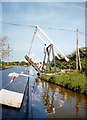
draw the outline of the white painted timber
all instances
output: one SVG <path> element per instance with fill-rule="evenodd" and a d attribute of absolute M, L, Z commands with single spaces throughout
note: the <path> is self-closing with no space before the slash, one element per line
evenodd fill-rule
<path fill-rule="evenodd" d="M 27 77 L 29 77 L 29 75 L 21 73 L 20 75 Z"/>
<path fill-rule="evenodd" d="M 2 104 L 14 107 L 19 108 L 21 107 L 23 96 L 24 94 L 12 91 L 4 89 L 3 89 L 1 90 L 0 91 L 0 104 Z"/>

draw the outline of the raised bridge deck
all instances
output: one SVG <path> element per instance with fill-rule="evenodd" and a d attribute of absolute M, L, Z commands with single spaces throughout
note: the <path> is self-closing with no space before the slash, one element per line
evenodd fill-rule
<path fill-rule="evenodd" d="M 40 70 L 32 60 L 26 55 L 25 58 L 35 69 L 37 71 L 38 71 L 39 74 L 41 74 L 41 71 Z"/>

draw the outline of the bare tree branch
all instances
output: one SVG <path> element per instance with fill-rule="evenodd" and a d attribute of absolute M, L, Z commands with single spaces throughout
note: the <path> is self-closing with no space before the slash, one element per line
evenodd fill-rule
<path fill-rule="evenodd" d="M 7 37 L 3 36 L 0 34 L 0 59 L 6 59 L 11 55 L 12 51 L 12 50 L 11 46 Z"/>

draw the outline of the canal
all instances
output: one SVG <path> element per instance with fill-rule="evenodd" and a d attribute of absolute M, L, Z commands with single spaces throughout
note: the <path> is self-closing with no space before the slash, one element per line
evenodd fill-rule
<path fill-rule="evenodd" d="M 87 102 L 87 96 L 74 92 L 56 85 L 43 81 L 39 79 L 37 80 L 35 79 L 37 75 L 36 74 L 35 70 L 31 67 L 30 68 L 32 72 L 30 75 L 31 87 L 31 99 L 32 117 L 35 118 L 70 118 L 86 118 Z M 28 95 L 28 91 L 26 88 L 26 90 L 22 105 L 20 109 L 17 109 L 3 105 L 0 105 L 0 114 L 3 119 L 9 118 L 10 119 L 17 118 L 26 119 L 28 118 L 28 114 L 31 114 L 28 112 L 30 105 L 29 107 Z M 9 73 L 14 72 L 19 72 L 17 73 L 25 72 L 26 74 L 27 67 L 16 67 L 18 66 L 14 67 L 0 71 L 0 84 L 1 84 L 1 79 L 2 81 L 2 85 L 0 85 L 0 86 L 0 89 L 5 87 L 9 83 L 11 79 L 8 76 Z"/>
<path fill-rule="evenodd" d="M 86 118 L 87 104 L 87 96 L 74 92 L 59 86 L 55 85 L 54 84 L 39 80 L 39 82 L 37 82 L 37 88 L 36 93 L 38 93 L 41 97 L 44 104 L 46 113 L 47 113 L 47 117 L 50 118 L 84 118 L 84 119 Z"/>

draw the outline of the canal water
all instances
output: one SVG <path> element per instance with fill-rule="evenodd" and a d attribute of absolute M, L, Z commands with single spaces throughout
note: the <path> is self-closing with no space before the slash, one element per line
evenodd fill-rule
<path fill-rule="evenodd" d="M 38 95 L 42 97 L 42 100 L 45 106 L 45 110 L 47 114 L 47 117 L 50 118 L 85 118 L 83 119 L 87 118 L 86 116 L 87 106 L 87 96 L 74 92 L 59 86 L 55 85 L 54 84 L 39 80 L 39 82 L 37 82 L 37 86 L 36 93 L 40 94 Z"/>
<path fill-rule="evenodd" d="M 43 81 L 39 79 L 37 80 L 35 80 L 36 76 L 36 72 L 33 70 L 34 71 L 30 76 L 31 83 L 32 97 L 32 111 L 36 111 L 34 110 L 40 111 L 37 113 L 37 111 L 35 116 L 34 114 L 34 118 L 40 116 L 43 118 L 46 115 L 42 111 L 46 110 L 45 111 L 47 115 L 47 118 L 86 118 L 87 102 L 87 96 L 74 92 L 59 86 Z M 27 91 L 26 91 L 24 99 L 22 105 L 21 109 L 17 109 L 9 107 L 3 105 L 1 106 L 0 104 L 0 116 L 2 112 L 2 116 L 4 118 L 21 118 L 26 119 L 28 116 L 28 108 L 29 110 L 28 101 L 28 95 Z M 18 66 L 14 67 L 0 71 L 0 84 L 2 79 L 2 86 L 0 86 L 0 89 L 5 87 L 9 83 L 11 79 L 8 76 L 9 73 L 14 72 L 19 72 L 17 73 L 25 72 L 27 68 L 25 67 L 16 67 Z M 1 112 L 1 107 L 2 109 L 3 110 Z M 29 69 L 33 69 L 32 67 Z M 39 115 L 36 114 L 38 114 L 39 112 Z"/>

